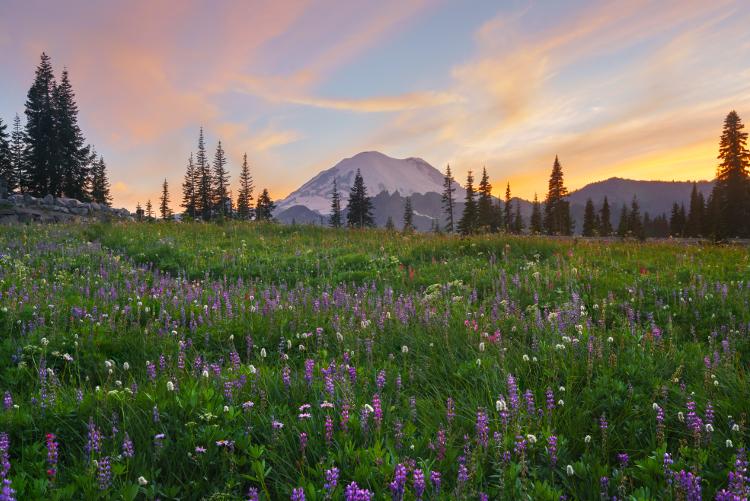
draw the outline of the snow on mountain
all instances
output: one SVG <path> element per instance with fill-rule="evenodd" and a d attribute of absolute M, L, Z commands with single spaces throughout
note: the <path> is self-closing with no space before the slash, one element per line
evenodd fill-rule
<path fill-rule="evenodd" d="M 403 197 L 417 193 L 422 194 L 432 192 L 441 193 L 443 188 L 443 174 L 421 158 L 396 159 L 378 152 L 371 151 L 361 153 L 341 161 L 331 168 L 321 172 L 277 204 L 277 211 L 279 212 L 297 205 L 301 205 L 323 214 L 330 213 L 332 186 L 335 178 L 342 197 L 342 209 L 345 205 L 358 168 L 359 168 L 370 196 L 373 197 L 382 192 L 394 193 L 398 191 Z M 457 185 L 456 197 L 464 196 L 463 189 Z"/>

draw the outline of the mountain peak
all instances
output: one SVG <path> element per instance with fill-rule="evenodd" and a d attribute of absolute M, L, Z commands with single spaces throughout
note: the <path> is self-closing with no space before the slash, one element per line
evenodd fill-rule
<path fill-rule="evenodd" d="M 329 169 L 322 171 L 278 203 L 277 207 L 282 210 L 298 205 L 303 205 L 322 214 L 327 214 L 330 210 L 332 187 L 335 178 L 339 190 L 345 198 L 352 185 L 358 168 L 362 175 L 370 197 L 384 192 L 393 193 L 398 192 L 404 196 L 434 192 L 442 193 L 443 174 L 423 159 L 415 157 L 400 159 L 391 157 L 379 151 L 365 151 L 344 159 Z"/>

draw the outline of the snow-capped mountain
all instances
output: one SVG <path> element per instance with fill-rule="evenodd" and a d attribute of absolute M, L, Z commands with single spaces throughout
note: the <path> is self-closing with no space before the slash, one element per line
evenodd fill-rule
<path fill-rule="evenodd" d="M 322 171 L 284 199 L 277 203 L 277 214 L 294 206 L 302 206 L 322 214 L 330 214 L 331 196 L 334 178 L 342 197 L 342 205 L 345 205 L 358 168 L 362 174 L 369 196 L 373 197 L 383 192 L 393 193 L 398 192 L 403 196 L 433 192 L 441 193 L 443 189 L 443 175 L 439 170 L 420 158 L 395 159 L 379 152 L 372 151 L 360 153 L 350 158 L 343 159 L 332 168 Z M 463 189 L 457 185 L 456 197 L 464 196 Z"/>

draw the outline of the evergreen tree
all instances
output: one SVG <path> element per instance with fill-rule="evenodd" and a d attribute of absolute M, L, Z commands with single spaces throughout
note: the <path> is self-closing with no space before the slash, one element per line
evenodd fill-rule
<path fill-rule="evenodd" d="M 223 150 L 221 141 L 219 139 L 213 162 L 213 202 L 216 209 L 216 213 L 221 216 L 227 216 L 231 209 L 231 200 L 228 195 L 229 179 L 229 175 L 226 166 L 227 162 L 224 150 Z"/>
<path fill-rule="evenodd" d="M 275 204 L 271 198 L 268 190 L 264 188 L 262 192 L 258 198 L 255 211 L 256 221 L 271 221 L 273 216 L 272 215 L 273 211 L 275 208 Z"/>
<path fill-rule="evenodd" d="M 199 136 L 195 167 L 198 181 L 196 189 L 196 211 L 204 221 L 212 218 L 212 204 L 213 200 L 212 191 L 213 186 L 210 166 L 206 153 L 203 130 L 201 126 Z"/>
<path fill-rule="evenodd" d="M 50 59 L 46 54 L 42 53 L 40 63 L 36 70 L 35 79 L 27 94 L 25 109 L 26 120 L 25 133 L 24 164 L 28 170 L 28 191 L 35 196 L 44 196 L 53 191 L 52 183 L 58 178 L 56 169 L 57 165 L 54 102 L 54 96 L 56 84 Z"/>
<path fill-rule="evenodd" d="M 465 187 L 466 192 L 465 203 L 463 213 L 458 225 L 458 231 L 463 235 L 468 235 L 473 233 L 476 231 L 478 222 L 478 210 L 475 198 L 475 194 L 473 182 L 474 180 L 471 169 L 467 175 L 467 181 Z"/>
<path fill-rule="evenodd" d="M 136 209 L 136 220 L 140 222 L 144 219 L 144 211 L 140 204 L 140 202 L 137 202 Z"/>
<path fill-rule="evenodd" d="M 520 200 L 517 200 L 515 213 L 513 225 L 513 233 L 518 234 L 522 234 L 524 227 L 523 219 L 521 213 L 521 204 Z"/>
<path fill-rule="evenodd" d="M 611 219 L 610 208 L 607 197 L 605 196 L 600 210 L 599 217 L 599 232 L 600 236 L 606 237 L 611 236 L 613 232 L 613 228 L 611 223 Z"/>
<path fill-rule="evenodd" d="M 589 198 L 586 202 L 583 222 L 582 235 L 585 237 L 592 237 L 596 235 L 596 216 L 593 201 Z"/>
<path fill-rule="evenodd" d="M 412 205 L 411 197 L 406 197 L 403 219 L 404 224 L 403 227 L 403 233 L 412 233 L 415 229 L 413 221 L 414 213 Z"/>
<path fill-rule="evenodd" d="M 453 233 L 454 229 L 454 209 L 455 203 L 454 198 L 455 186 L 454 188 L 455 181 L 451 172 L 450 166 L 448 163 L 444 179 L 442 201 L 443 209 L 446 214 L 446 224 L 445 228 L 448 233 Z"/>
<path fill-rule="evenodd" d="M 395 231 L 395 225 L 391 216 L 389 215 L 386 222 L 385 227 L 387 231 L 391 232 Z"/>
<path fill-rule="evenodd" d="M 243 156 L 243 162 L 240 175 L 240 190 L 237 199 L 237 210 L 239 218 L 245 220 L 251 219 L 253 215 L 252 204 L 254 187 L 247 160 L 247 155 L 246 152 Z"/>
<path fill-rule="evenodd" d="M 21 119 L 17 113 L 14 119 L 11 137 L 10 149 L 13 173 L 13 177 L 15 181 L 15 185 L 13 189 L 23 192 L 27 190 L 28 184 L 28 173 L 24 161 L 24 135 L 21 126 Z"/>
<path fill-rule="evenodd" d="M 542 212 L 541 205 L 535 192 L 532 208 L 532 213 L 530 221 L 530 230 L 532 234 L 541 234 L 543 229 Z"/>
<path fill-rule="evenodd" d="M 512 215 L 511 196 L 511 192 L 509 182 L 506 185 L 505 196 L 503 210 L 503 230 L 507 232 L 512 232 Z"/>
<path fill-rule="evenodd" d="M 197 201 L 196 186 L 196 170 L 191 151 L 188 162 L 182 186 L 183 197 L 181 205 L 185 210 L 185 216 L 194 219 L 196 216 L 196 205 Z"/>
<path fill-rule="evenodd" d="M 672 209 L 670 220 L 670 234 L 674 237 L 684 237 L 686 228 L 686 218 L 684 205 L 674 203 Z"/>
<path fill-rule="evenodd" d="M 623 203 L 620 215 L 620 219 L 618 225 L 617 231 L 617 235 L 622 238 L 626 237 L 628 234 L 628 213 L 625 205 Z"/>
<path fill-rule="evenodd" d="M 110 191 L 110 184 L 106 170 L 106 165 L 104 159 L 100 156 L 98 160 L 93 160 L 90 171 L 90 192 L 89 197 L 92 201 L 103 205 L 110 206 L 112 199 Z"/>
<path fill-rule="evenodd" d="M 563 181 L 563 174 L 561 165 L 556 155 L 548 186 L 548 193 L 545 200 L 544 215 L 544 227 L 547 234 L 552 235 L 570 235 L 572 230 L 572 222 L 570 216 L 569 203 L 565 198 L 568 193 Z"/>
<path fill-rule="evenodd" d="M 717 229 L 719 218 L 719 205 L 712 192 L 709 196 L 706 202 L 703 223 L 702 228 L 704 236 L 715 239 L 719 239 L 718 229 Z"/>
<path fill-rule="evenodd" d="M 703 222 L 705 207 L 705 205 L 702 193 L 698 192 L 696 183 L 694 181 L 691 193 L 689 206 L 689 210 L 687 219 L 685 232 L 687 237 L 698 237 L 703 235 Z"/>
<path fill-rule="evenodd" d="M 166 177 L 163 182 L 162 189 L 162 193 L 160 199 L 160 207 L 159 207 L 161 218 L 164 220 L 171 220 L 173 215 L 171 208 L 169 207 L 170 197 L 169 199 L 168 184 Z"/>
<path fill-rule="evenodd" d="M 628 215 L 628 233 L 640 240 L 644 240 L 645 236 L 643 224 L 640 213 L 640 208 L 635 195 L 634 194 L 631 204 L 631 209 Z"/>
<path fill-rule="evenodd" d="M 739 116 L 735 111 L 731 111 L 725 119 L 720 143 L 719 156 L 720 163 L 717 169 L 716 181 L 713 191 L 713 196 L 718 207 L 717 236 L 721 238 L 732 237 L 745 237 L 750 236 L 750 183 L 749 175 L 750 163 L 750 152 L 747 148 L 748 133 L 743 132 L 744 126 Z"/>
<path fill-rule="evenodd" d="M 152 204 L 149 198 L 146 203 L 146 207 L 145 211 L 147 220 L 152 220 L 154 216 Z"/>
<path fill-rule="evenodd" d="M 342 225 L 341 202 L 341 198 L 337 186 L 337 181 L 334 177 L 332 196 L 331 207 L 331 212 L 329 220 L 329 225 L 334 228 L 340 228 Z"/>
<path fill-rule="evenodd" d="M 370 199 L 367 195 L 367 190 L 362 176 L 358 168 L 350 193 L 347 208 L 347 224 L 351 227 L 358 228 L 373 227 L 375 223 L 372 214 L 372 203 Z"/>
<path fill-rule="evenodd" d="M 71 86 L 67 69 L 62 72 L 60 84 L 56 86 L 53 92 L 53 100 L 55 147 L 55 167 L 51 172 L 50 186 L 52 195 L 85 200 L 87 197 L 86 184 L 89 177 L 88 168 L 89 149 L 85 144 L 85 140 L 78 123 L 78 111 L 73 90 Z"/>
<path fill-rule="evenodd" d="M 477 228 L 483 231 L 491 231 L 495 229 L 492 199 L 491 192 L 492 187 L 489 180 L 486 168 L 483 168 L 482 176 L 478 188 L 477 221 Z"/>
<path fill-rule="evenodd" d="M 9 192 L 15 191 L 17 184 L 17 179 L 12 160 L 9 135 L 7 131 L 7 125 L 4 124 L 0 117 L 0 179 L 4 181 Z"/>

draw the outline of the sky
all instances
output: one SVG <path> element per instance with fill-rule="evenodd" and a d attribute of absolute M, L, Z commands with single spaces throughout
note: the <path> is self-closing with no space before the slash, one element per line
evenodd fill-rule
<path fill-rule="evenodd" d="M 486 166 L 497 195 L 509 181 L 514 194 L 528 199 L 543 194 L 555 155 L 559 155 L 569 189 L 614 176 L 636 179 L 689 180 L 713 178 L 723 117 L 732 109 L 750 121 L 750 2 L 743 0 L 488 0 L 386 0 L 168 1 L 150 0 L 70 1 L 0 0 L 0 118 L 7 123 L 20 113 L 42 51 L 50 55 L 57 74 L 67 67 L 78 102 L 83 133 L 107 161 L 116 205 L 134 209 L 136 202 L 157 201 L 163 178 L 169 181 L 173 207 L 177 208 L 185 166 L 203 126 L 210 152 L 221 139 L 235 188 L 243 153 L 247 153 L 256 187 L 268 188 L 275 199 L 283 198 L 315 174 L 361 151 L 377 150 L 394 157 L 421 157 L 442 171 L 449 162 L 458 180 Z"/>

